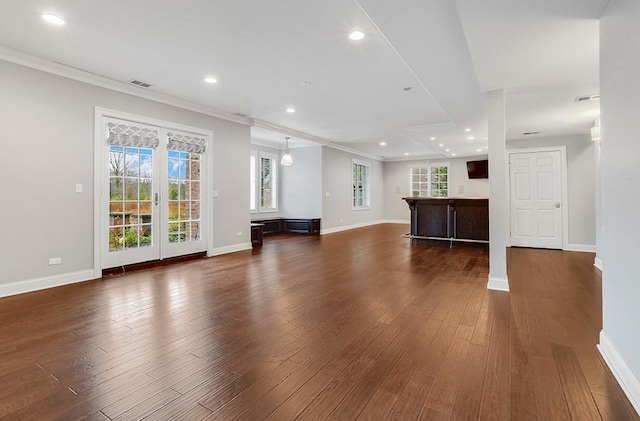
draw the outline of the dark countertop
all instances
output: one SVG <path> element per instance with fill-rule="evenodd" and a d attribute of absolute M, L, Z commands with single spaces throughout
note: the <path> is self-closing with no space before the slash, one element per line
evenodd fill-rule
<path fill-rule="evenodd" d="M 488 198 L 486 197 L 403 197 L 402 200 L 456 200 L 488 200 Z"/>

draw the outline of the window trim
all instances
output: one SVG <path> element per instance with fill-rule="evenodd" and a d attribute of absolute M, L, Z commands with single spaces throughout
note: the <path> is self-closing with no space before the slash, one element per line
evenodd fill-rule
<path fill-rule="evenodd" d="M 367 210 L 371 210 L 371 171 L 372 169 L 371 162 L 356 159 L 352 159 L 351 168 L 351 172 L 352 178 L 351 183 L 352 191 L 351 202 L 353 211 Z M 366 168 L 366 177 L 364 181 L 364 205 L 355 205 L 356 200 L 354 188 L 353 189 L 355 181 L 354 177 L 354 166 L 358 165 Z"/>
<path fill-rule="evenodd" d="M 410 197 L 434 197 L 432 191 L 431 174 L 432 176 L 432 168 L 437 167 L 447 167 L 447 191 L 446 196 L 437 196 L 440 197 L 450 197 L 451 166 L 449 161 L 441 161 L 441 162 L 425 163 L 417 163 L 408 165 L 409 173 L 408 171 L 409 183 L 409 193 Z M 413 196 L 413 168 L 427 169 L 428 174 L 427 189 L 427 196 Z"/>
<path fill-rule="evenodd" d="M 259 197 L 259 192 L 257 183 L 257 179 L 259 170 L 259 153 L 255 150 L 250 150 L 250 171 L 249 175 L 250 179 L 250 213 L 255 214 L 259 213 L 259 208 L 258 203 L 260 202 Z M 251 165 L 251 158 L 254 158 L 254 165 L 253 178 L 252 180 Z M 251 208 L 251 201 L 253 201 L 254 206 Z M 251 190 L 253 190 L 253 195 L 251 195 Z"/>
<path fill-rule="evenodd" d="M 256 160 L 255 173 L 255 209 L 250 209 L 250 214 L 273 213 L 279 213 L 279 156 L 274 153 L 252 149 L 250 151 L 250 157 L 254 156 Z M 273 208 L 266 208 L 262 207 L 262 190 L 261 185 L 262 163 L 262 158 L 266 158 L 272 160 L 273 166 L 274 181 L 272 183 L 272 187 L 275 205 Z"/>

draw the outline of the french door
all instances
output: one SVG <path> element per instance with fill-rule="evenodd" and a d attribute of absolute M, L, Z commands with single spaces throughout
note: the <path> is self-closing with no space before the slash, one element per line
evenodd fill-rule
<path fill-rule="evenodd" d="M 205 157 L 208 136 L 132 121 L 103 117 L 101 121 L 102 155 L 101 236 L 101 246 L 100 267 L 106 268 L 200 252 L 207 250 L 206 207 L 202 193 L 205 187 Z"/>

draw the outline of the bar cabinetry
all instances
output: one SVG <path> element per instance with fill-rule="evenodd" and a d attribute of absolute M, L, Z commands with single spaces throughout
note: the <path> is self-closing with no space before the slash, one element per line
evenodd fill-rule
<path fill-rule="evenodd" d="M 489 236 L 488 198 L 430 198 L 404 197 L 411 211 L 411 230 L 408 236 L 412 238 L 424 239 L 458 241 L 488 243 Z"/>

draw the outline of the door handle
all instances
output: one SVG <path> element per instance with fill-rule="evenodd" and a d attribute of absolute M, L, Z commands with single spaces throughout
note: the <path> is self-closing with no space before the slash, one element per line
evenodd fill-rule
<path fill-rule="evenodd" d="M 561 203 L 560 202 L 556 202 L 555 205 L 556 208 L 560 208 L 561 207 Z"/>
<path fill-rule="evenodd" d="M 157 193 L 155 193 L 155 197 L 154 202 L 155 206 L 157 207 L 159 203 L 159 194 Z"/>

